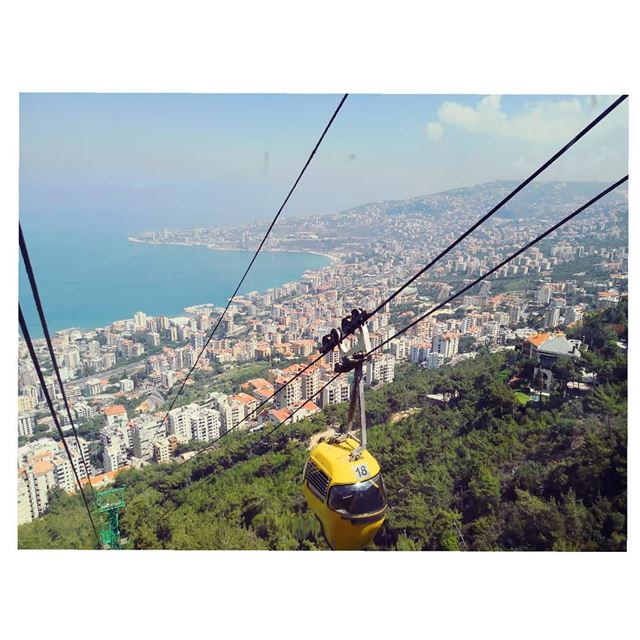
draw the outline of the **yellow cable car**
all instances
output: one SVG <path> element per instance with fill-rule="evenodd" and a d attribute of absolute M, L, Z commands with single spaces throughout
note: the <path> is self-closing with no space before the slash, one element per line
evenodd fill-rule
<path fill-rule="evenodd" d="M 323 339 L 322 353 L 327 353 L 339 345 L 343 358 L 334 366 L 337 373 L 354 372 L 348 416 L 340 434 L 320 443 L 312 449 L 303 471 L 303 492 L 308 505 L 320 520 L 326 538 L 331 548 L 339 550 L 351 550 L 362 549 L 370 543 L 383 523 L 387 508 L 385 489 L 379 464 L 367 449 L 365 401 L 364 397 L 363 364 L 372 348 L 366 324 L 367 314 L 361 310 L 354 310 L 351 315 L 342 320 L 342 339 L 335 329 Z M 354 420 L 356 403 L 359 405 L 360 441 L 354 437 L 351 430 Z M 342 344 L 345 337 L 357 333 L 357 342 L 349 348 Z"/>
<path fill-rule="evenodd" d="M 320 520 L 327 541 L 332 548 L 338 550 L 353 550 L 362 549 L 370 543 L 383 523 L 387 507 L 384 485 L 378 462 L 368 451 L 364 450 L 356 461 L 350 458 L 361 444 L 354 438 L 349 436 L 343 440 L 336 439 L 320 443 L 312 450 L 305 466 L 303 492 L 308 505 Z"/>

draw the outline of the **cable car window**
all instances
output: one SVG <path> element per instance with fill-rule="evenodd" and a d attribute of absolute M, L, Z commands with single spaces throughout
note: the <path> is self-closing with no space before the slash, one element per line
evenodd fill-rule
<path fill-rule="evenodd" d="M 384 508 L 386 501 L 384 486 L 380 473 L 370 480 L 364 482 L 348 485 L 336 485 L 331 488 L 329 496 L 328 504 L 331 509 L 340 513 L 352 515 L 362 515 L 378 511 Z"/>

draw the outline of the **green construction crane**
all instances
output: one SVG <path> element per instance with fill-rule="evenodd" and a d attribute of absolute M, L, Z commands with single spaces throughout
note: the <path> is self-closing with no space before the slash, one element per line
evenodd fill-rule
<path fill-rule="evenodd" d="M 124 491 L 124 487 L 120 487 L 101 491 L 96 493 L 96 500 L 99 513 L 107 513 L 107 520 L 100 526 L 100 538 L 104 549 L 122 549 L 121 544 L 119 526 L 119 510 L 125 507 Z"/>

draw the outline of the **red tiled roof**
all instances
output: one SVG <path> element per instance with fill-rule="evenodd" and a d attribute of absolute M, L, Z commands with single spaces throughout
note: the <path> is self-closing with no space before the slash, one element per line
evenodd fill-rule
<path fill-rule="evenodd" d="M 126 411 L 125 407 L 121 405 L 112 405 L 103 409 L 104 416 L 112 416 L 125 415 Z"/>
<path fill-rule="evenodd" d="M 537 347 L 541 346 L 550 336 L 550 334 L 545 332 L 541 332 L 527 338 L 527 342 L 528 342 L 534 346 Z"/>
<path fill-rule="evenodd" d="M 283 408 L 284 409 L 273 409 L 269 411 L 270 415 L 276 418 L 279 422 L 283 422 L 289 418 L 291 414 L 288 410 Z"/>

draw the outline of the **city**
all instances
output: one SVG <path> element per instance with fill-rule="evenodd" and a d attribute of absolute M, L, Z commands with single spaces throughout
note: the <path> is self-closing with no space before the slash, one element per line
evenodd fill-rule
<path fill-rule="evenodd" d="M 264 248 L 271 251 L 312 251 L 333 257 L 329 266 L 269 291 L 237 295 L 216 335 L 203 348 L 222 310 L 209 303 L 184 308 L 184 315 L 150 317 L 143 310 L 105 327 L 90 330 L 70 329 L 57 332 L 53 345 L 80 438 L 69 438 L 70 452 L 82 483 L 101 488 L 112 484 L 120 470 L 188 460 L 201 447 L 233 429 L 254 433 L 269 424 L 287 424 L 349 399 L 350 385 L 345 376 L 320 389 L 331 377 L 339 355 L 334 351 L 287 385 L 316 353 L 321 338 L 354 308 L 372 309 L 495 202 L 497 185 L 483 185 L 400 202 L 370 204 L 337 214 L 285 219 Z M 393 382 L 399 364 L 429 369 L 455 365 L 479 352 L 519 348 L 540 356 L 540 390 L 534 384 L 525 403 L 551 391 L 551 363 L 560 356 L 580 359 L 580 341 L 566 339 L 563 331 L 579 322 L 585 312 L 615 307 L 627 293 L 628 259 L 626 194 L 618 192 L 497 272 L 470 295 L 464 295 L 383 348 L 366 364 L 365 383 L 373 389 Z M 380 344 L 422 312 L 443 301 L 532 238 L 569 207 L 566 192 L 577 202 L 588 183 L 540 183 L 530 200 L 475 233 L 368 322 L 373 347 Z M 77 491 L 69 459 L 58 439 L 25 344 L 20 340 L 18 403 L 18 524 L 31 522 L 47 511 L 50 491 L 57 487 L 70 494 Z M 247 224 L 228 228 L 149 232 L 129 239 L 136 242 L 206 245 L 213 249 L 255 249 L 265 225 Z M 47 386 L 66 434 L 72 429 L 42 340 L 36 342 L 37 353 L 48 366 Z M 192 367 L 196 368 L 174 408 L 166 414 L 177 391 Z M 587 374 L 576 385 L 590 385 Z"/>

